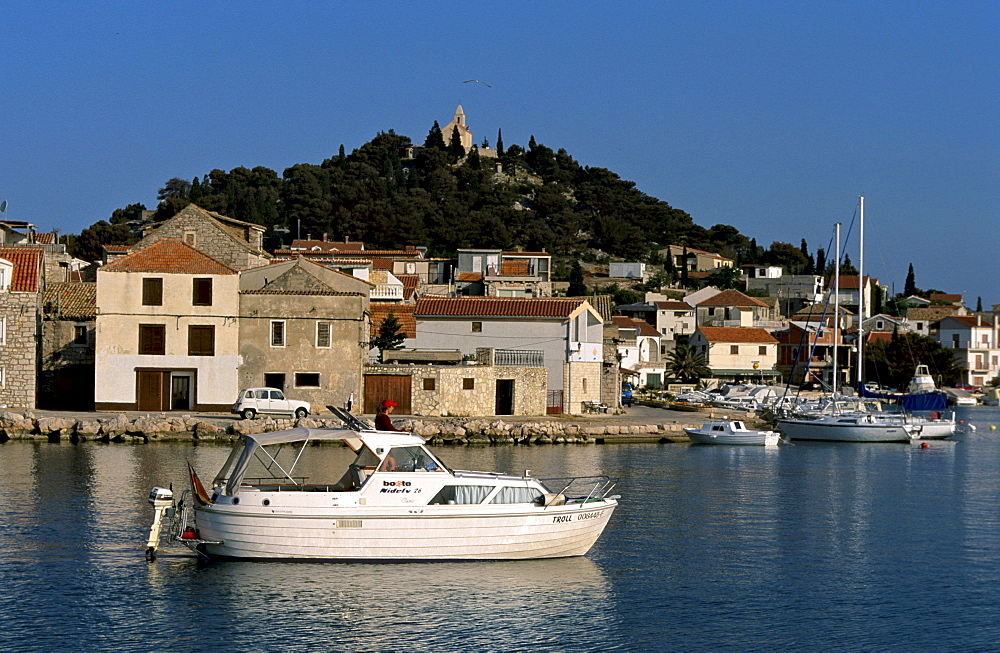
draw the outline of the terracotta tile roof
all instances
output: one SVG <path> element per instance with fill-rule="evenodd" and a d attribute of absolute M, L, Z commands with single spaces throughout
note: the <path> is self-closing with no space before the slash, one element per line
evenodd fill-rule
<path fill-rule="evenodd" d="M 43 248 L 34 246 L 11 246 L 9 247 L 0 247 L 0 258 L 7 260 L 14 265 L 9 286 L 10 292 L 37 292 L 39 288 L 41 262 L 44 254 Z"/>
<path fill-rule="evenodd" d="M 501 265 L 500 276 L 530 276 L 530 260 L 508 260 L 506 259 L 501 261 Z"/>
<path fill-rule="evenodd" d="M 878 342 L 884 342 L 886 343 L 891 342 L 893 333 L 891 332 L 879 331 L 881 332 L 869 332 L 865 334 L 865 343 Z"/>
<path fill-rule="evenodd" d="M 43 293 L 43 309 L 45 314 L 68 320 L 93 320 L 96 316 L 96 282 L 73 283 L 69 282 L 49 283 Z"/>
<path fill-rule="evenodd" d="M 44 245 L 49 244 L 55 244 L 56 240 L 55 233 L 51 232 L 40 232 L 35 234 L 34 241 L 36 244 L 40 244 Z"/>
<path fill-rule="evenodd" d="M 339 242 L 314 239 L 310 240 L 304 239 L 299 240 L 293 240 L 290 246 L 291 250 L 316 250 L 329 252 L 330 251 L 356 252 L 364 249 L 364 243 L 359 241 L 349 242 Z"/>
<path fill-rule="evenodd" d="M 950 318 L 971 327 L 992 327 L 994 321 L 990 318 L 981 318 L 976 315 L 947 315 L 946 318 Z"/>
<path fill-rule="evenodd" d="M 638 334 L 644 336 L 660 336 L 655 327 L 644 321 L 624 316 L 614 316 L 612 319 L 613 323 L 621 328 L 633 328 L 638 330 Z"/>
<path fill-rule="evenodd" d="M 565 319 L 586 300 L 567 298 L 505 298 L 483 297 L 453 298 L 435 298 L 423 297 L 417 300 L 414 315 L 421 317 L 507 317 Z"/>
<path fill-rule="evenodd" d="M 698 327 L 698 329 L 709 342 L 777 343 L 778 341 L 769 333 L 765 329 L 748 327 L 708 327 Z"/>
<path fill-rule="evenodd" d="M 841 289 L 858 289 L 860 281 L 858 275 L 841 275 L 839 279 L 839 285 Z M 877 284 L 879 279 L 865 275 L 865 280 L 870 283 Z M 832 285 L 832 278 L 830 284 Z"/>
<path fill-rule="evenodd" d="M 546 257 L 551 258 L 551 254 L 546 252 L 536 252 L 514 251 L 502 251 L 502 257 Z"/>
<path fill-rule="evenodd" d="M 405 333 L 407 338 L 416 338 L 416 321 L 414 315 L 414 305 L 394 304 L 372 304 L 370 308 L 370 335 L 374 337 L 382 323 L 388 316 L 390 312 L 396 317 L 399 322 L 402 332 Z"/>
<path fill-rule="evenodd" d="M 419 275 L 413 274 L 397 274 L 395 275 L 403 284 L 404 299 L 410 299 L 414 295 L 415 291 L 419 284 L 420 279 Z"/>
<path fill-rule="evenodd" d="M 963 300 L 963 294 L 949 294 L 941 293 L 939 294 L 931 294 L 928 298 L 932 301 L 939 301 L 951 303 L 961 304 Z"/>
<path fill-rule="evenodd" d="M 123 272 L 152 272 L 186 274 L 211 274 L 215 275 L 238 274 L 237 271 L 177 239 L 161 239 L 135 252 L 104 266 L 102 271 Z"/>
<path fill-rule="evenodd" d="M 693 307 L 682 301 L 664 301 L 662 302 L 653 302 L 657 309 L 661 310 L 684 311 L 688 311 L 693 310 Z"/>
<path fill-rule="evenodd" d="M 768 307 L 765 303 L 756 298 L 750 297 L 737 290 L 730 289 L 722 291 L 711 297 L 699 303 L 698 306 L 727 306 L 750 307 Z"/>
<path fill-rule="evenodd" d="M 106 253 L 115 254 L 126 254 L 130 251 L 131 247 L 128 245 L 103 245 L 102 248 Z"/>
<path fill-rule="evenodd" d="M 912 321 L 936 321 L 954 315 L 955 311 L 960 309 L 956 306 L 946 305 L 948 306 L 932 306 L 907 309 L 906 316 L 907 320 Z"/>
<path fill-rule="evenodd" d="M 459 272 L 457 275 L 457 280 L 460 281 L 470 282 L 477 281 L 481 281 L 483 277 L 482 273 L 477 273 Z"/>
<path fill-rule="evenodd" d="M 258 289 L 254 290 L 240 290 L 239 295 L 300 295 L 323 296 L 351 296 L 366 297 L 366 294 L 357 292 L 329 290 L 295 290 L 273 289 Z"/>

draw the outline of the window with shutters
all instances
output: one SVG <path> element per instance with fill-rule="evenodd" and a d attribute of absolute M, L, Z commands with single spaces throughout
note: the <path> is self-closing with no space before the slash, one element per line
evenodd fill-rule
<path fill-rule="evenodd" d="M 196 306 L 212 306 L 212 278 L 193 278 L 193 292 L 192 303 Z"/>
<path fill-rule="evenodd" d="M 331 348 L 331 322 L 318 322 L 316 326 L 316 348 Z"/>
<path fill-rule="evenodd" d="M 738 355 L 739 353 L 739 346 L 737 345 L 731 345 L 730 348 L 730 353 L 733 355 Z"/>
<path fill-rule="evenodd" d="M 188 328 L 188 355 L 193 356 L 214 356 L 214 331 L 215 327 L 212 325 L 190 325 Z"/>
<path fill-rule="evenodd" d="M 285 320 L 274 320 L 270 322 L 271 327 L 270 344 L 271 347 L 285 347 Z"/>
<path fill-rule="evenodd" d="M 165 355 L 165 325 L 139 325 L 139 354 L 144 355 Z"/>
<path fill-rule="evenodd" d="M 149 306 L 162 306 L 163 282 L 162 278 L 144 278 L 142 281 L 142 305 Z"/>

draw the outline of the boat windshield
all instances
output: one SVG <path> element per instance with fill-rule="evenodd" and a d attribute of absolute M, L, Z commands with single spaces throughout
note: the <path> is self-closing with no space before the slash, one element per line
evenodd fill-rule
<path fill-rule="evenodd" d="M 391 448 L 382 461 L 378 468 L 378 472 L 410 472 L 445 471 L 444 466 L 422 446 L 399 446 Z"/>

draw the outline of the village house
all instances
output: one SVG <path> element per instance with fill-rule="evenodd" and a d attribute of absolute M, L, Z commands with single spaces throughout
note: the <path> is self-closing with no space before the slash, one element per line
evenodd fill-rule
<path fill-rule="evenodd" d="M 805 383 L 819 382 L 826 388 L 832 388 L 834 383 L 833 362 L 835 348 L 837 348 L 837 367 L 842 371 L 838 379 L 844 379 L 843 371 L 850 368 L 851 347 L 845 346 L 843 338 L 844 334 L 843 329 L 834 329 L 832 318 L 821 325 L 819 320 L 805 321 L 791 321 L 787 328 L 773 334 L 778 342 L 778 351 L 776 368 L 783 378 L 788 379 L 795 387 Z"/>
<path fill-rule="evenodd" d="M 771 314 L 771 306 L 757 298 L 747 296 L 739 291 L 730 289 L 719 292 L 701 301 L 695 306 L 698 326 L 739 327 L 778 327 L 782 325 Z"/>
<path fill-rule="evenodd" d="M 963 384 L 981 387 L 1000 375 L 1000 339 L 998 339 L 998 317 L 986 318 L 980 315 L 952 315 L 939 320 L 937 331 L 937 338 L 942 347 L 951 351 L 960 367 L 965 370 Z"/>
<path fill-rule="evenodd" d="M 371 283 L 303 258 L 297 258 L 241 272 L 239 276 L 239 387 L 267 386 L 282 389 L 293 398 L 310 402 L 315 412 L 330 403 L 341 405 L 355 392 L 359 399 L 362 388 L 362 370 L 368 350 L 369 330 L 368 317 Z"/>
<path fill-rule="evenodd" d="M 100 269 L 97 275 L 95 376 L 102 381 L 95 386 L 94 400 L 97 410 L 228 410 L 238 393 L 237 372 L 239 364 L 239 277 L 236 270 L 178 239 L 159 239 Z"/>
<path fill-rule="evenodd" d="M 790 315 L 805 307 L 822 301 L 824 290 L 823 276 L 817 275 L 789 275 L 784 273 L 782 268 L 776 266 L 742 265 L 745 288 L 748 294 L 752 291 L 764 292 L 770 297 L 778 299 L 778 305 L 783 315 Z"/>
<path fill-rule="evenodd" d="M 906 309 L 906 319 L 912 326 L 913 331 L 921 336 L 938 338 L 937 326 L 940 321 L 951 316 L 966 316 L 970 314 L 967 308 L 950 305 L 939 305 Z"/>
<path fill-rule="evenodd" d="M 678 270 L 686 269 L 693 272 L 711 272 L 722 267 L 734 267 L 734 261 L 719 254 L 682 246 L 671 245 L 658 252 L 665 257 L 669 256 L 673 259 L 674 267 Z"/>
<path fill-rule="evenodd" d="M 96 282 L 62 282 L 47 284 L 43 292 L 42 307 L 41 368 L 39 378 L 38 407 L 43 408 L 58 409 L 93 410 L 94 404 L 95 369 L 94 365 L 96 318 Z"/>
<path fill-rule="evenodd" d="M 456 290 L 458 294 L 497 297 L 525 297 L 529 298 L 548 297 L 552 296 L 551 273 L 551 255 L 545 252 L 529 252 L 505 251 L 498 249 L 459 249 L 455 274 Z"/>
<path fill-rule="evenodd" d="M 15 409 L 32 409 L 36 407 L 37 395 L 37 379 L 39 370 L 40 302 L 40 292 L 43 288 L 43 249 L 37 246 L 0 246 L 0 407 Z"/>
<path fill-rule="evenodd" d="M 603 349 L 603 321 L 599 313 L 584 299 L 550 298 L 537 299 L 472 297 L 464 298 L 423 297 L 418 299 L 414 313 L 416 324 L 416 337 L 405 344 L 413 349 L 456 350 L 467 356 L 475 355 L 477 348 L 494 348 L 498 358 L 519 366 L 521 361 L 532 366 L 542 365 L 547 369 L 548 411 L 584 413 L 584 402 L 600 402 L 602 397 Z"/>
<path fill-rule="evenodd" d="M 268 263 L 273 257 L 263 249 L 263 236 L 265 229 L 259 225 L 238 220 L 190 204 L 165 222 L 147 226 L 142 239 L 129 249 L 134 252 L 162 239 L 177 239 L 237 271 L 255 268 Z"/>
<path fill-rule="evenodd" d="M 661 336 L 654 327 L 645 321 L 623 316 L 613 316 L 612 321 L 618 330 L 617 345 L 618 358 L 621 368 L 621 374 L 638 386 L 651 385 L 657 388 L 665 373 L 663 356 L 660 351 Z M 649 382 L 649 376 L 653 376 L 653 384 Z"/>
<path fill-rule="evenodd" d="M 749 327 L 699 326 L 689 343 L 695 351 L 703 355 L 713 377 L 720 380 L 739 381 L 764 381 L 781 376 L 776 369 L 778 341 L 764 329 Z"/>

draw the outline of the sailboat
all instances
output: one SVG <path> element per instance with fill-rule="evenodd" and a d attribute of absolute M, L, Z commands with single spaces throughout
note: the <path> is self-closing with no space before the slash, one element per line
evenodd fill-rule
<path fill-rule="evenodd" d="M 836 402 L 831 402 L 835 410 L 812 418 L 798 417 L 786 417 L 777 419 L 777 427 L 791 440 L 804 440 L 850 442 L 909 442 L 920 437 L 921 427 L 902 419 L 884 419 L 879 415 L 860 411 L 836 412 Z M 864 260 L 864 197 L 859 197 L 860 246 L 859 265 L 859 326 L 863 322 L 865 313 L 865 301 L 863 268 Z M 836 227 L 837 250 L 834 283 L 835 297 L 839 298 L 840 223 Z M 859 327 L 858 347 L 858 374 L 860 387 L 863 358 L 863 333 Z M 836 362 L 836 346 L 834 352 L 834 392 L 838 389 L 837 377 L 839 372 Z M 840 328 L 838 310 L 835 308 L 835 337 Z"/>

